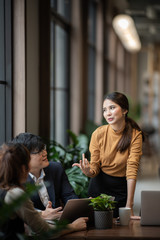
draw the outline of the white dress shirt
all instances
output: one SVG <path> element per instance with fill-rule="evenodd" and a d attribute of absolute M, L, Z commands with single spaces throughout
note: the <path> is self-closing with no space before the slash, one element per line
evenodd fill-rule
<path fill-rule="evenodd" d="M 41 174 L 39 178 L 37 179 L 33 174 L 29 173 L 29 174 L 34 181 L 37 186 L 40 186 L 40 189 L 38 191 L 39 196 L 44 206 L 46 207 L 48 203 L 49 199 L 49 197 L 46 186 L 45 187 L 44 181 L 45 173 L 43 169 L 41 170 Z"/>

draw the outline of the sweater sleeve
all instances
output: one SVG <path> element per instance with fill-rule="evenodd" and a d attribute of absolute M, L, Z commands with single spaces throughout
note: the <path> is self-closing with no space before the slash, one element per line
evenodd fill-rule
<path fill-rule="evenodd" d="M 135 179 L 137 178 L 137 174 L 139 165 L 139 163 L 142 153 L 142 136 L 141 131 L 135 131 L 133 134 L 132 140 L 131 143 L 129 156 L 127 162 L 126 176 L 127 180 L 130 179 Z"/>
<path fill-rule="evenodd" d="M 98 135 L 98 129 L 94 131 L 91 137 L 91 138 L 89 149 L 91 154 L 91 157 L 90 166 L 94 173 L 92 176 L 93 177 L 95 177 L 100 171 L 100 165 L 101 167 L 100 160 L 100 149 Z"/>
<path fill-rule="evenodd" d="M 15 210 L 16 214 L 32 229 L 32 231 L 38 234 L 49 231 L 49 230 L 53 229 L 53 226 L 48 224 L 41 216 L 39 212 L 38 212 L 34 209 L 32 201 L 29 199 L 28 199 L 22 203 L 22 205 Z M 15 188 L 8 191 L 5 198 L 5 202 L 9 204 L 10 203 L 22 195 L 25 192 L 21 189 L 19 188 Z"/>

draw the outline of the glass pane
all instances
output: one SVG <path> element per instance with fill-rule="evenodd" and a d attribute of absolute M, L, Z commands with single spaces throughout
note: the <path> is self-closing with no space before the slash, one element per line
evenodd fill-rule
<path fill-rule="evenodd" d="M 0 80 L 4 80 L 4 58 L 5 60 L 4 55 L 4 1 L 2 0 L 0 0 Z"/>
<path fill-rule="evenodd" d="M 117 52 L 117 68 L 123 70 L 124 68 L 124 50 L 122 46 L 122 44 L 118 43 Z"/>
<path fill-rule="evenodd" d="M 68 44 L 68 37 L 66 32 L 61 28 L 62 27 L 56 26 L 56 36 L 55 53 L 55 75 L 56 73 L 55 80 L 55 86 L 53 87 L 60 88 L 66 88 L 68 87 L 68 83 L 67 78 L 68 80 L 68 56 L 67 52 Z"/>
<path fill-rule="evenodd" d="M 88 78 L 88 112 L 87 110 L 88 114 L 88 120 L 90 120 L 94 121 L 94 111 L 95 95 L 95 51 L 94 49 L 90 47 L 89 50 L 89 61 Z"/>
<path fill-rule="evenodd" d="M 50 86 L 53 87 L 54 85 L 54 80 L 55 82 L 54 77 L 55 75 L 54 74 L 55 70 L 54 72 L 54 62 L 55 58 L 54 60 L 55 54 L 54 49 L 55 45 L 54 47 L 55 43 L 54 41 L 55 39 L 55 26 L 54 22 L 51 22 L 51 26 L 50 33 L 51 34 L 50 37 L 50 50 L 51 48 L 50 55 Z"/>
<path fill-rule="evenodd" d="M 105 38 L 104 42 L 105 40 L 104 53 L 104 57 L 108 59 L 109 59 L 109 39 L 110 33 L 108 28 L 106 29 L 105 30 Z"/>
<path fill-rule="evenodd" d="M 115 91 L 116 87 L 116 78 L 115 65 L 111 63 L 109 63 L 108 68 L 108 75 L 104 76 L 106 77 L 104 78 L 108 80 L 109 78 L 108 85 L 108 89 L 107 87 L 106 92 L 105 95 L 108 91 L 109 92 Z"/>
<path fill-rule="evenodd" d="M 55 140 L 61 144 L 63 145 L 67 145 L 67 134 L 66 130 L 68 129 L 68 120 L 69 116 L 68 105 L 68 93 L 69 89 L 68 76 L 69 76 L 68 71 L 69 67 L 68 54 L 68 34 L 59 26 L 52 22 L 51 25 L 51 57 L 50 55 L 51 61 L 51 67 L 50 100 L 50 138 Z"/>
<path fill-rule="evenodd" d="M 56 104 L 55 115 L 55 140 L 60 143 L 64 146 L 66 146 L 67 142 L 67 134 L 66 130 L 68 129 L 68 123 L 67 119 L 69 114 L 68 107 L 68 94 L 67 92 L 58 90 L 58 91 L 55 92 L 55 100 Z"/>
<path fill-rule="evenodd" d="M 103 90 L 103 94 L 104 96 L 107 92 L 108 90 L 108 86 L 109 82 L 108 84 L 109 74 L 109 65 L 107 61 L 105 61 L 104 64 L 105 68 L 104 66 L 104 77 Z"/>
<path fill-rule="evenodd" d="M 90 0 L 89 8 L 89 12 L 88 27 L 88 39 L 90 43 L 95 44 L 96 40 L 96 6 L 95 2 L 91 1 Z"/>
<path fill-rule="evenodd" d="M 106 55 L 109 59 L 110 61 L 114 62 L 116 61 L 115 56 L 116 58 L 116 36 L 111 28 L 108 35 L 108 53 L 107 51 Z"/>
<path fill-rule="evenodd" d="M 70 0 L 58 0 L 57 3 L 57 12 L 64 17 L 69 21 L 70 19 L 70 12 L 71 4 Z"/>
<path fill-rule="evenodd" d="M 50 139 L 53 140 L 54 140 L 55 136 L 55 106 L 54 95 L 54 91 L 55 90 L 51 89 L 50 94 Z"/>
<path fill-rule="evenodd" d="M 54 92 L 53 88 L 54 84 L 54 75 L 55 77 L 54 72 L 55 72 L 54 65 L 54 42 L 55 38 L 54 35 L 55 37 L 54 31 L 55 27 L 54 22 L 51 22 L 51 34 L 50 45 L 51 43 L 50 47 L 51 51 L 50 52 L 50 139 L 54 140 L 55 132 L 54 133 L 55 119 L 54 120 L 55 113 L 55 109 L 54 96 Z"/>
<path fill-rule="evenodd" d="M 51 8 L 55 8 L 56 10 L 56 0 L 50 0 L 50 4 Z"/>
<path fill-rule="evenodd" d="M 5 125 L 6 127 L 5 120 L 5 87 L 4 85 L 0 85 L 0 111 L 1 115 L 0 120 L 0 145 L 3 143 L 6 138 L 5 135 Z"/>

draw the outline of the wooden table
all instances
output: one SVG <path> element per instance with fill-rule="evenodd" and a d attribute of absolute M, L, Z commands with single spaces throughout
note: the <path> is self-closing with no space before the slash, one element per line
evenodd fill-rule
<path fill-rule="evenodd" d="M 160 226 L 141 226 L 139 220 L 131 220 L 129 226 L 122 226 L 113 224 L 113 228 L 111 229 L 97 230 L 99 229 L 91 229 L 84 231 L 77 232 L 65 235 L 66 236 L 62 236 L 58 239 L 63 240 L 67 239 L 72 240 L 100 240 L 104 239 L 109 240 L 134 240 L 132 239 L 141 240 L 145 240 L 158 239 L 160 240 Z"/>

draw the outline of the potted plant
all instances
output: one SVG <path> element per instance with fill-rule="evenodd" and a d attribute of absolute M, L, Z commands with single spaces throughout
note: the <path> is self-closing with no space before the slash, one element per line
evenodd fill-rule
<path fill-rule="evenodd" d="M 89 205 L 91 205 L 92 206 L 94 210 L 94 214 L 95 228 L 97 229 L 101 229 L 112 228 L 113 220 L 113 210 L 115 207 L 116 201 L 114 201 L 114 197 L 110 196 L 106 194 L 100 194 L 100 195 L 94 198 L 90 199 L 91 201 Z"/>

